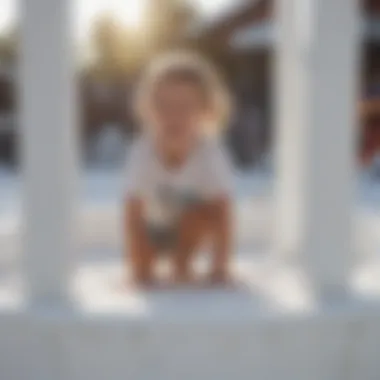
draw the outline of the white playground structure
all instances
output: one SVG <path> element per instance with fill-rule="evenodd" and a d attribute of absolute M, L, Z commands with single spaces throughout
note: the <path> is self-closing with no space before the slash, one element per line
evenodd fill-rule
<path fill-rule="evenodd" d="M 359 0 L 277 0 L 276 81 L 278 128 L 275 222 L 271 263 L 260 263 L 240 254 L 236 265 L 246 280 L 244 288 L 234 291 L 190 291 L 134 293 L 113 282 L 121 269 L 103 263 L 91 267 L 81 266 L 74 277 L 76 241 L 86 219 L 77 222 L 77 154 L 75 132 L 75 104 L 68 0 L 22 0 L 22 58 L 20 89 L 24 164 L 23 272 L 25 280 L 24 289 L 0 289 L 0 378 L 6 380 L 206 379 L 321 380 L 378 380 L 380 376 L 379 345 L 380 339 L 380 291 L 378 283 L 379 264 L 374 259 L 368 267 L 358 267 L 354 249 L 352 216 L 353 198 L 356 81 L 358 65 L 359 23 Z"/>

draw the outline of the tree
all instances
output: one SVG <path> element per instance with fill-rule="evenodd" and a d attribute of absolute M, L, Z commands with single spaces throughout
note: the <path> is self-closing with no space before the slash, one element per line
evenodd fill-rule
<path fill-rule="evenodd" d="M 90 39 L 90 48 L 93 52 L 94 61 L 93 66 L 97 75 L 108 77 L 117 74 L 120 66 L 119 51 L 120 47 L 119 44 L 121 31 L 121 27 L 116 19 L 112 15 L 107 13 L 97 19 L 92 28 Z"/>
<path fill-rule="evenodd" d="M 149 39 L 151 42 L 150 50 L 154 53 L 159 51 L 182 46 L 191 27 L 198 17 L 198 13 L 190 1 L 180 0 L 150 0 L 148 8 L 148 21 Z"/>
<path fill-rule="evenodd" d="M 194 7 L 190 5 L 190 0 L 149 0 L 144 24 L 139 31 L 133 30 L 119 20 L 115 14 L 108 12 L 101 14 L 93 25 L 90 37 L 89 47 L 91 60 L 90 72 L 105 79 L 132 76 L 137 73 L 147 60 L 153 55 L 160 51 L 183 46 L 187 33 L 197 17 Z"/>
<path fill-rule="evenodd" d="M 122 76 L 124 77 L 133 74 L 142 63 L 145 52 L 142 35 L 136 37 L 136 33 L 131 30 L 119 20 L 116 16 L 111 13 L 103 13 L 94 24 L 90 38 L 90 48 L 93 57 L 92 68 L 98 76 L 109 79 Z"/>
<path fill-rule="evenodd" d="M 11 27 L 7 32 L 3 33 L 0 37 L 0 63 L 7 65 L 13 65 L 17 59 L 18 47 L 18 29 L 15 27 Z"/>

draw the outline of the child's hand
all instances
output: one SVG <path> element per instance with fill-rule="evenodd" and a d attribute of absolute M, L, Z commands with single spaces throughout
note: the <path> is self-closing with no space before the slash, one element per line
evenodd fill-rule
<path fill-rule="evenodd" d="M 180 271 L 178 269 L 174 272 L 173 279 L 173 283 L 176 285 L 192 285 L 196 283 L 196 277 L 193 271 L 188 270 Z"/>
<path fill-rule="evenodd" d="M 216 286 L 222 286 L 229 285 L 231 282 L 231 277 L 229 271 L 223 270 L 213 270 L 208 277 L 208 281 L 211 285 Z"/>

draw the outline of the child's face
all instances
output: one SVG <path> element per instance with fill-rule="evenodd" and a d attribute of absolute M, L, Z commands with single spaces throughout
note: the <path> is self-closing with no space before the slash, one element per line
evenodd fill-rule
<path fill-rule="evenodd" d="M 152 117 L 157 137 L 167 145 L 178 148 L 185 148 L 201 134 L 206 115 L 206 109 L 204 97 L 201 88 L 196 84 L 189 82 L 177 80 L 169 80 L 158 85 L 153 96 L 152 107 Z"/>

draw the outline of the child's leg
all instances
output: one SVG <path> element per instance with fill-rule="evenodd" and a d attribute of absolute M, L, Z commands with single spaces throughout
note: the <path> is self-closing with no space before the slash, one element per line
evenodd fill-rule
<path fill-rule="evenodd" d="M 152 283 L 153 277 L 153 267 L 156 254 L 154 247 L 150 243 L 145 224 L 142 217 L 143 213 L 142 211 L 143 205 L 139 199 L 131 199 L 126 202 L 125 217 L 126 258 L 131 267 L 133 281 L 140 285 Z"/>
<path fill-rule="evenodd" d="M 174 256 L 175 272 L 176 276 L 179 281 L 188 281 L 192 276 L 192 266 L 195 255 L 202 243 L 207 242 L 211 244 L 213 257 L 211 273 L 212 280 L 218 282 L 223 282 L 228 276 L 228 268 L 230 257 L 230 216 L 229 203 L 224 200 L 201 204 L 191 209 L 184 214 L 179 226 L 178 242 Z"/>
<path fill-rule="evenodd" d="M 211 281 L 215 283 L 226 283 L 229 279 L 230 262 L 232 253 L 232 220 L 231 203 L 229 199 L 220 199 L 215 201 L 211 207 L 212 210 L 210 218 L 212 251 L 212 264 L 210 276 Z"/>
<path fill-rule="evenodd" d="M 186 211 L 179 222 L 178 230 L 177 243 L 173 253 L 173 258 L 174 274 L 177 281 L 182 282 L 187 282 L 193 278 L 193 269 L 192 267 L 195 255 L 203 242 L 207 239 L 210 231 L 210 214 L 209 216 L 210 210 L 208 205 L 201 205 L 199 206 L 195 206 Z"/>
<path fill-rule="evenodd" d="M 155 251 L 151 245 L 147 242 L 141 242 L 140 240 L 140 244 L 136 244 L 135 249 L 131 249 L 130 260 L 131 265 L 133 280 L 139 285 L 149 285 L 153 284 L 154 280 L 154 271 L 155 259 L 157 255 Z"/>

